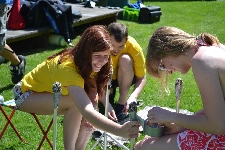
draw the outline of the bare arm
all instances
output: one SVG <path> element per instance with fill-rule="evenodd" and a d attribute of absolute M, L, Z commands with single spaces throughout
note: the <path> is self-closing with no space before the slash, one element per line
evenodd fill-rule
<path fill-rule="evenodd" d="M 142 77 L 138 77 L 136 78 L 136 82 L 134 86 L 134 89 L 130 96 L 128 100 L 127 99 L 128 104 L 132 102 L 135 97 L 135 101 L 143 89 L 146 83 L 146 75 Z"/>
<path fill-rule="evenodd" d="M 225 134 L 225 116 L 224 118 L 225 110 L 225 105 L 223 93 L 221 86 L 219 75 L 219 70 L 221 70 L 223 65 L 225 62 L 224 58 L 221 56 L 225 57 L 225 52 L 217 48 L 218 47 L 207 47 L 201 48 L 202 51 L 197 54 L 196 58 L 192 61 L 192 65 L 193 73 L 201 95 L 204 111 L 197 113 L 202 115 L 190 115 L 192 116 L 186 115 L 176 114 L 173 119 L 176 120 L 176 124 L 186 128 L 208 133 L 217 134 Z M 217 51 L 217 55 L 215 52 L 212 51 Z"/>
<path fill-rule="evenodd" d="M 110 120 L 103 115 L 96 111 L 94 109 L 90 100 L 85 91 L 81 87 L 75 86 L 68 86 L 67 88 L 69 92 L 69 94 L 75 104 L 77 108 L 85 119 L 89 122 L 96 127 L 108 132 L 112 133 L 119 136 L 126 137 L 137 137 L 137 135 L 131 135 L 133 134 L 137 132 L 138 132 L 138 128 L 132 127 L 133 126 L 138 126 L 138 123 L 136 122 L 128 123 L 124 126 L 125 125 L 122 126 Z"/>
<path fill-rule="evenodd" d="M 109 99 L 108 102 L 108 118 L 112 120 L 117 121 L 117 118 L 114 110 L 112 106 L 109 102 Z M 107 95 L 105 93 L 103 97 L 100 101 L 101 101 L 101 102 L 104 106 L 105 108 L 106 106 L 106 98 L 109 98 L 105 96 Z"/>
<path fill-rule="evenodd" d="M 204 110 L 205 109 L 202 109 L 197 112 L 192 115 L 205 115 Z"/>
<path fill-rule="evenodd" d="M 148 114 L 150 123 L 175 123 L 175 125 L 188 129 L 191 129 L 196 131 L 214 134 L 220 135 L 225 133 L 225 116 L 224 118 L 225 110 L 224 92 L 225 86 L 225 65 L 224 67 L 225 61 L 225 51 L 214 46 L 207 47 L 205 46 L 198 49 L 199 50 L 192 59 L 192 70 L 197 84 L 199 89 L 203 105 L 203 110 L 199 111 L 194 115 L 189 115 L 178 113 L 172 112 L 159 108 L 154 108 L 150 110 Z"/>

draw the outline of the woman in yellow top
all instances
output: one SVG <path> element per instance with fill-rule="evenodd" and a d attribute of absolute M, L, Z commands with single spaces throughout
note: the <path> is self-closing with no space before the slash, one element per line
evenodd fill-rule
<path fill-rule="evenodd" d="M 53 100 L 52 87 L 54 82 L 57 81 L 61 83 L 62 89 L 58 110 L 58 115 L 64 115 L 63 129 L 64 135 L 64 144 L 65 150 L 84 150 L 93 131 L 94 127 L 98 128 L 116 135 L 128 138 L 134 138 L 138 137 L 138 122 L 128 122 L 122 126 L 110 120 L 95 110 L 97 106 L 97 101 L 100 100 L 105 104 L 105 100 L 104 89 L 105 89 L 110 76 L 110 52 L 112 48 L 109 34 L 107 30 L 104 26 L 96 25 L 97 26 L 92 26 L 86 29 L 77 45 L 72 48 L 66 49 L 47 58 L 48 59 L 39 65 L 26 75 L 24 77 L 22 81 L 14 87 L 15 101 L 19 110 L 36 114 L 47 115 L 53 114 Z M 116 119 L 114 111 L 110 105 L 109 107 L 109 117 L 112 119 Z"/>

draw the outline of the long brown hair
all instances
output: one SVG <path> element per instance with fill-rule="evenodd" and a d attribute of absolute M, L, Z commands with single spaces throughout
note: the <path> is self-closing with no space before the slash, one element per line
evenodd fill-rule
<path fill-rule="evenodd" d="M 48 56 L 48 60 L 60 55 L 60 60 L 59 58 L 58 64 L 62 63 L 65 60 L 69 58 L 73 58 L 75 64 L 78 68 L 78 73 L 80 73 L 83 78 L 85 82 L 84 88 L 87 94 L 88 92 L 89 94 L 90 88 L 94 86 L 92 84 L 91 86 L 90 78 L 91 80 L 90 76 L 92 72 L 92 56 L 93 52 L 99 52 L 104 51 L 110 49 L 112 49 L 109 32 L 107 30 L 105 26 L 101 25 L 95 25 L 86 29 L 78 42 L 75 47 L 66 49 L 49 57 Z M 100 99 L 102 98 L 105 86 L 106 86 L 110 78 L 110 56 L 108 60 L 108 61 L 101 69 L 97 74 L 96 84 L 97 86 L 97 91 Z"/>

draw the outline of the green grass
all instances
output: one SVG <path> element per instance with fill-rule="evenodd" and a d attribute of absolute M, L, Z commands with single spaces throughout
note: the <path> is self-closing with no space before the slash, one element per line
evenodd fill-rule
<path fill-rule="evenodd" d="M 118 21 L 127 25 L 129 30 L 129 35 L 133 36 L 140 44 L 146 55 L 146 49 L 150 35 L 159 27 L 165 25 L 178 27 L 193 35 L 197 35 L 202 32 L 208 32 L 217 36 L 223 44 L 225 41 L 225 23 L 224 19 L 225 13 L 224 9 L 225 7 L 225 2 L 221 1 L 192 1 L 180 2 L 176 1 L 172 2 L 171 1 L 165 2 L 145 1 L 145 6 L 151 5 L 160 6 L 162 11 L 162 15 L 159 22 L 152 24 L 141 24 L 134 22 L 119 20 Z M 147 83 L 144 89 L 138 99 L 144 100 L 145 104 L 139 109 L 149 106 L 155 105 L 175 108 L 176 104 L 174 89 L 175 80 L 179 77 L 183 79 L 184 83 L 181 98 L 181 109 L 186 109 L 192 112 L 195 112 L 202 108 L 201 98 L 197 86 L 193 79 L 193 75 L 190 71 L 188 74 L 184 75 L 177 73 L 169 77 L 169 86 L 171 93 L 169 96 L 165 94 L 160 94 L 159 89 L 159 84 L 158 80 L 154 79 L 147 75 Z M 24 138 L 29 144 L 22 144 L 9 126 L 0 142 L 0 149 L 7 150 L 32 150 L 37 148 L 42 137 L 40 130 L 31 115 L 23 112 L 17 111 L 13 119 L 14 124 Z M 48 46 L 50 47 L 35 50 L 31 49 L 29 53 L 19 51 L 17 54 L 22 54 L 26 56 L 27 60 L 27 65 L 26 72 L 28 72 L 41 62 L 46 59 L 46 57 L 61 50 L 63 48 Z M 4 96 L 6 100 L 12 99 L 13 95 L 11 90 L 13 86 L 11 82 L 10 72 L 7 67 L 10 64 L 0 65 L 0 94 Z M 63 139 L 61 122 L 64 118 L 60 117 L 58 118 L 57 149 L 63 150 Z M 39 116 L 40 119 L 45 129 L 52 116 Z M 0 123 L 1 129 L 5 123 L 5 119 L 1 113 L 0 115 Z M 43 150 L 50 149 L 46 140 L 42 148 Z M 89 149 L 96 141 L 90 140 L 86 149 Z M 50 139 L 52 142 L 53 132 L 52 128 L 49 134 Z M 7 113 L 10 113 L 11 109 L 6 109 Z M 141 135 L 138 140 L 142 139 L 144 135 Z M 131 0 L 130 3 L 135 3 L 135 0 Z M 96 149 L 101 149 L 100 147 L 96 147 Z M 75 38 L 74 43 L 78 40 Z"/>

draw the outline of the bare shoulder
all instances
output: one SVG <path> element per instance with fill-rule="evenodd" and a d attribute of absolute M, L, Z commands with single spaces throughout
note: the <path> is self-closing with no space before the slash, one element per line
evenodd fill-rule
<path fill-rule="evenodd" d="M 201 47 L 200 47 L 198 52 L 195 55 L 192 60 L 192 70 L 196 81 L 198 85 L 206 87 L 209 87 L 220 90 L 217 88 L 221 86 L 223 90 L 225 93 L 225 50 L 222 49 L 218 47 L 214 46 L 206 47 L 208 46 L 203 46 Z"/>
<path fill-rule="evenodd" d="M 214 46 L 201 46 L 198 51 L 194 56 L 192 60 L 192 66 L 193 68 L 197 67 L 197 68 L 199 67 L 207 69 L 225 69 L 225 50 L 221 48 Z"/>

